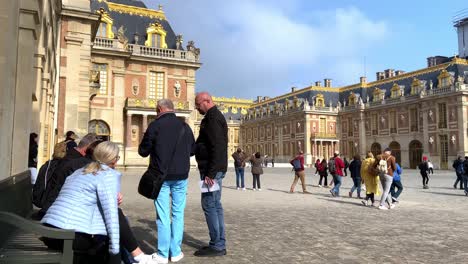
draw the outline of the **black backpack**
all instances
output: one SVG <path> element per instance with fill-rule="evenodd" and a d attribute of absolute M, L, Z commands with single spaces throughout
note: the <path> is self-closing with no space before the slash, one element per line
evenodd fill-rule
<path fill-rule="evenodd" d="M 40 169 L 35 183 L 33 187 L 32 200 L 33 204 L 39 208 L 42 208 L 46 199 L 48 190 L 47 187 L 51 184 L 48 184 L 54 176 L 55 171 L 60 160 L 54 159 L 45 163 Z"/>

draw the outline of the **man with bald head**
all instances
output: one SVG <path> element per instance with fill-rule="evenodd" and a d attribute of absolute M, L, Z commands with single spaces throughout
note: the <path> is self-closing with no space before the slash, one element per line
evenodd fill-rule
<path fill-rule="evenodd" d="M 216 181 L 220 187 L 219 191 L 202 193 L 201 198 L 202 207 L 204 212 L 209 231 L 210 239 L 209 246 L 202 248 L 195 252 L 195 256 L 204 257 L 222 256 L 226 255 L 225 234 L 224 214 L 221 202 L 222 182 L 227 170 L 227 124 L 225 118 L 215 105 L 210 95 L 206 92 L 202 92 L 196 95 L 195 104 L 197 111 L 204 116 L 200 126 L 199 136 L 196 142 L 196 158 L 201 178 L 208 186 L 212 186 Z"/>

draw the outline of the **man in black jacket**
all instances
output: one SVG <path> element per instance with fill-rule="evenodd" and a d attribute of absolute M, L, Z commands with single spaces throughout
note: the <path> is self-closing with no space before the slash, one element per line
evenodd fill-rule
<path fill-rule="evenodd" d="M 48 209 L 53 203 L 56 199 L 67 177 L 77 170 L 87 165 L 91 160 L 86 157 L 86 151 L 89 146 L 96 140 L 96 134 L 92 133 L 89 133 L 81 139 L 77 147 L 72 149 L 68 150 L 66 155 L 59 163 L 54 173 L 49 180 L 45 195 L 46 195 L 46 199 L 42 208 L 39 214 L 41 215 L 45 214 Z"/>
<path fill-rule="evenodd" d="M 194 253 L 197 256 L 219 256 L 226 255 L 225 235 L 224 214 L 221 202 L 221 197 L 222 181 L 227 170 L 227 125 L 225 118 L 215 105 L 210 95 L 205 92 L 197 94 L 195 101 L 195 105 L 198 112 L 204 116 L 200 126 L 199 136 L 196 142 L 196 157 L 201 178 L 209 186 L 213 186 L 216 181 L 219 184 L 220 190 L 211 192 L 202 193 L 201 201 L 209 231 L 210 237 L 209 246 L 201 249 Z"/>
<path fill-rule="evenodd" d="M 164 181 L 156 200 L 154 201 L 157 213 L 158 243 L 158 253 L 153 255 L 153 259 L 158 263 L 167 263 L 170 253 L 172 262 L 176 262 L 182 259 L 184 255 L 181 251 L 184 227 L 184 211 L 186 203 L 187 181 L 190 168 L 190 158 L 195 142 L 192 130 L 188 125 L 175 116 L 173 103 L 168 99 L 162 99 L 157 102 L 157 111 L 158 115 L 154 121 L 150 123 L 139 146 L 138 152 L 143 157 L 150 155 L 150 162 L 148 172 L 154 174 L 154 177 L 164 177 Z M 171 223 L 171 212 L 173 217 Z"/>

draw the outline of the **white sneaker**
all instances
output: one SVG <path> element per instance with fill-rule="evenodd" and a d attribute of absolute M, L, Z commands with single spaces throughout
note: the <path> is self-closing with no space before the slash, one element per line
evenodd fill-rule
<path fill-rule="evenodd" d="M 392 203 L 391 205 L 390 203 L 390 208 L 388 209 L 393 209 L 397 206 L 396 205 Z"/>
<path fill-rule="evenodd" d="M 165 258 L 161 256 L 160 257 L 157 253 L 153 253 L 155 254 L 152 254 L 152 260 L 149 262 L 146 263 L 151 264 L 149 263 L 153 264 L 167 264 L 168 262 L 168 258 Z"/>
<path fill-rule="evenodd" d="M 247 191 L 246 190 L 245 186 L 244 188 L 242 188 L 243 191 Z"/>
<path fill-rule="evenodd" d="M 321 188 L 322 188 L 322 185 L 319 184 L 318 187 Z"/>
<path fill-rule="evenodd" d="M 261 187 L 260 189 L 259 187 L 258 191 L 262 191 Z"/>
<path fill-rule="evenodd" d="M 142 254 L 139 256 L 139 261 L 136 259 L 133 260 L 136 261 L 135 264 L 150 264 L 154 263 L 152 259 L 152 255 Z"/>
<path fill-rule="evenodd" d="M 238 188 L 237 186 L 236 190 L 240 190 L 239 186 Z"/>
<path fill-rule="evenodd" d="M 177 262 L 181 260 L 183 257 L 184 259 L 184 254 L 181 252 L 179 256 L 173 257 L 170 258 L 171 262 Z"/>
<path fill-rule="evenodd" d="M 388 210 L 388 207 L 384 206 L 385 205 L 381 205 L 377 208 L 381 210 Z"/>
<path fill-rule="evenodd" d="M 253 191 L 256 191 L 256 188 L 253 188 Z"/>

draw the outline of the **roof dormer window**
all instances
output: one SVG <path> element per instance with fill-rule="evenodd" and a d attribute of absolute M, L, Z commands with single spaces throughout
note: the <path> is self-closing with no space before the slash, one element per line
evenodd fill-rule
<path fill-rule="evenodd" d="M 113 39 L 114 38 L 114 34 L 112 28 L 113 24 L 113 20 L 105 10 L 101 8 L 101 9 L 97 11 L 101 16 L 101 22 L 98 29 L 96 36 L 98 37 L 105 38 Z"/>
<path fill-rule="evenodd" d="M 166 35 L 166 32 L 160 22 L 154 22 L 156 23 L 151 23 L 147 29 L 147 39 L 145 43 L 146 46 L 160 48 L 167 48 L 167 44 L 165 39 Z"/>

